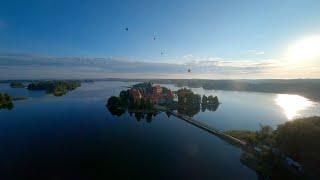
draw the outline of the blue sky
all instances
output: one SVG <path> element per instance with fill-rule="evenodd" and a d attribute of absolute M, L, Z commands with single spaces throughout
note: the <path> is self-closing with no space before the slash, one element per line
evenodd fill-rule
<path fill-rule="evenodd" d="M 226 65 L 214 66 L 213 70 L 201 71 L 201 62 L 214 61 L 221 65 L 221 61 L 226 64 L 230 61 L 233 65 L 228 73 L 232 74 L 232 68 L 236 69 L 243 66 L 253 66 L 257 63 L 272 63 L 278 61 L 290 44 L 296 40 L 311 35 L 318 35 L 320 31 L 320 1 L 316 0 L 299 1 L 295 0 L 281 1 L 276 0 L 260 1 L 247 1 L 227 0 L 223 1 L 205 0 L 196 1 L 180 0 L 175 1 L 169 0 L 120 1 L 58 0 L 31 0 L 27 1 L 7 0 L 1 0 L 0 11 L 0 59 L 1 68 L 9 72 L 14 63 L 8 63 L 8 52 L 18 65 L 22 60 L 21 53 L 38 57 L 35 59 L 45 59 L 49 56 L 52 61 L 63 58 L 66 62 L 70 57 L 103 58 L 107 61 L 111 59 L 125 59 L 130 62 L 165 63 L 192 66 L 200 73 L 205 74 L 218 71 L 224 72 Z M 117 69 L 118 72 L 129 73 L 144 73 L 144 69 L 138 67 L 132 68 Z M 241 74 L 251 74 L 248 78 L 262 78 L 267 75 L 255 75 L 256 71 L 250 72 L 245 71 Z M 182 73 L 178 67 L 176 71 L 163 69 L 164 73 Z M 105 67 L 108 76 L 116 71 L 112 69 Z M 29 61 L 34 66 L 40 65 L 30 57 Z M 37 71 L 30 70 L 31 75 L 37 75 Z M 234 78 L 241 77 L 236 71 Z M 40 63 L 44 67 L 53 65 Z M 223 73 L 215 77 L 223 77 Z M 318 73 L 310 77 L 318 77 Z M 124 31 L 127 26 L 130 31 Z M 258 70 L 264 69 L 259 66 Z M 156 40 L 152 40 L 155 35 Z M 13 54 L 18 55 L 13 58 Z M 25 66 L 21 66 L 22 71 Z M 163 70 L 159 69 L 159 74 Z M 126 69 L 132 69 L 127 72 Z"/>

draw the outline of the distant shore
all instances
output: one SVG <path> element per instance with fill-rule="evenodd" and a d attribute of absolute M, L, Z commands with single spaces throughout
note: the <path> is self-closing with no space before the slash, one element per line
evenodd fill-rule
<path fill-rule="evenodd" d="M 320 79 L 222 79 L 218 80 L 200 79 L 136 79 L 114 78 L 98 78 L 94 79 L 63 79 L 66 80 L 77 80 L 83 82 L 108 81 L 138 82 L 144 82 L 149 81 L 153 83 L 162 84 L 173 84 L 179 87 L 185 86 L 193 88 L 197 88 L 201 87 L 208 90 L 221 90 L 236 91 L 259 92 L 269 93 L 290 94 L 297 94 L 316 101 L 320 101 Z M 0 83 L 23 82 L 37 82 L 42 81 L 45 79 L 40 80 L 30 79 L 24 79 L 16 80 L 0 80 Z M 52 80 L 58 80 L 56 79 L 49 79 Z"/>

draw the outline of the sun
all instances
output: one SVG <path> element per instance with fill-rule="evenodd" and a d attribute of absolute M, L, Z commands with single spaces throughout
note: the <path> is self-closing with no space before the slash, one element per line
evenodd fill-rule
<path fill-rule="evenodd" d="M 298 41 L 291 46 L 289 47 L 287 57 L 291 60 L 297 61 L 304 60 L 312 60 L 316 58 L 320 57 L 320 35 L 316 36 L 312 36 Z"/>

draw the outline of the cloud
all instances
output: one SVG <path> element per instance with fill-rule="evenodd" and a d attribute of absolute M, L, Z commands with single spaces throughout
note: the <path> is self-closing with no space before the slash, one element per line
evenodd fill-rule
<path fill-rule="evenodd" d="M 76 57 L 58 57 L 42 56 L 30 54 L 6 54 L 0 54 L 0 65 L 5 66 L 29 66 L 49 67 L 56 68 L 89 68 L 101 71 L 110 72 L 141 73 L 139 72 L 150 73 L 181 73 L 185 72 L 187 68 L 192 68 L 194 72 L 208 73 L 213 72 L 218 72 L 222 73 L 226 72 L 245 71 L 260 71 L 271 66 L 273 62 L 269 61 L 258 62 L 256 61 L 249 61 L 223 60 L 222 58 L 202 57 L 197 57 L 190 55 L 182 57 L 182 63 L 171 63 L 151 62 L 132 60 L 125 58 L 114 57 L 104 58 Z"/>
<path fill-rule="evenodd" d="M 191 55 L 184 56 L 176 60 L 151 62 L 149 61 L 134 60 L 124 57 L 110 57 L 106 58 L 92 57 L 63 57 L 45 56 L 34 54 L 10 53 L 0 53 L 0 79 L 27 79 L 60 78 L 150 78 L 221 78 L 225 79 L 232 78 L 288 78 L 305 77 L 320 77 L 320 68 L 319 64 L 296 68 L 278 60 L 269 59 L 249 60 L 245 60 L 225 59 L 217 57 L 198 57 Z M 187 73 L 188 68 L 191 68 L 191 73 Z"/>
<path fill-rule="evenodd" d="M 235 73 L 233 74 L 240 73 L 244 73 L 248 74 L 252 73 L 258 73 L 269 70 L 270 69 L 277 66 L 277 65 L 276 61 L 268 59 L 260 60 L 226 60 L 222 58 L 216 57 L 195 57 L 191 55 L 187 55 L 189 56 L 185 57 L 187 65 L 200 72 L 207 73 L 219 73 L 226 74 Z"/>
<path fill-rule="evenodd" d="M 248 50 L 247 52 L 251 55 L 263 55 L 266 53 L 264 51 L 254 50 Z"/>

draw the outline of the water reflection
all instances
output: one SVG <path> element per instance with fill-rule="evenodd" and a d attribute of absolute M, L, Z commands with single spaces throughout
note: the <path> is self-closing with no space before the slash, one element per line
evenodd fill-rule
<path fill-rule="evenodd" d="M 4 105 L 0 105 L 0 110 L 3 109 L 5 109 L 12 110 L 14 107 L 13 103 L 9 103 L 11 104 Z"/>
<path fill-rule="evenodd" d="M 278 94 L 275 100 L 277 105 L 278 105 L 283 109 L 285 114 L 289 120 L 291 120 L 296 117 L 300 115 L 299 113 L 302 111 L 314 106 L 314 103 L 307 99 L 301 96 L 297 95 L 282 94 Z"/>
<path fill-rule="evenodd" d="M 146 120 L 146 122 L 150 123 L 152 122 L 152 118 L 159 114 L 160 113 L 156 111 L 152 112 L 151 112 L 133 111 L 120 108 L 110 107 L 111 106 L 107 107 L 107 108 L 112 115 L 120 117 L 121 116 L 126 113 L 127 110 L 130 117 L 135 117 L 135 118 L 138 122 L 144 119 Z M 167 113 L 168 118 L 171 115 Z"/>
<path fill-rule="evenodd" d="M 127 110 L 131 118 L 133 115 L 138 122 L 145 118 L 148 123 L 151 123 L 153 117 L 160 113 L 158 111 L 144 112 L 141 110 L 135 110 L 125 109 L 118 107 L 111 106 L 107 106 L 108 111 L 113 115 L 119 117 L 126 113 Z M 178 108 L 176 109 L 179 114 L 188 115 L 186 116 L 192 117 L 200 112 L 200 106 L 178 106 Z M 214 104 L 205 106 L 201 106 L 201 110 L 202 112 L 209 111 L 216 111 L 219 106 L 219 103 Z M 169 118 L 171 115 L 171 113 L 170 112 L 166 112 L 167 117 Z"/>
<path fill-rule="evenodd" d="M 11 110 L 15 107 L 14 106 L 12 102 L 10 103 L 4 104 L 0 104 L 0 110 L 2 109 L 6 109 Z"/>
<path fill-rule="evenodd" d="M 202 105 L 201 108 L 202 112 L 205 112 L 206 110 L 210 111 L 214 111 L 213 112 L 217 110 L 220 104 L 221 103 L 216 103 L 212 104 Z"/>
<path fill-rule="evenodd" d="M 133 114 L 135 118 L 138 122 L 145 119 L 147 123 L 151 123 L 152 122 L 152 118 L 158 115 L 160 113 L 156 112 L 151 112 L 147 113 L 139 112 L 129 112 L 130 116 L 133 116 Z"/>
<path fill-rule="evenodd" d="M 201 110 L 201 112 L 210 111 L 214 112 L 215 111 L 217 110 L 220 104 L 221 103 L 215 103 L 213 104 L 209 104 L 203 105 L 205 104 L 199 105 L 201 104 L 194 106 L 178 106 L 177 111 L 180 114 L 186 115 L 190 117 L 192 117 L 200 112 L 200 108 Z"/>
<path fill-rule="evenodd" d="M 107 107 L 109 111 L 111 114 L 119 117 L 125 113 L 125 110 L 121 108 L 111 107 Z"/>

